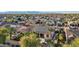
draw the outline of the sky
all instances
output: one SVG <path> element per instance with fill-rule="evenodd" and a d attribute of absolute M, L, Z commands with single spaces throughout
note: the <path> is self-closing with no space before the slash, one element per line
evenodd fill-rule
<path fill-rule="evenodd" d="M 78 7 L 79 3 L 78 0 L 0 0 L 0 12 L 9 11 L 75 11 L 73 10 L 78 11 L 79 11 L 79 5 Z"/>

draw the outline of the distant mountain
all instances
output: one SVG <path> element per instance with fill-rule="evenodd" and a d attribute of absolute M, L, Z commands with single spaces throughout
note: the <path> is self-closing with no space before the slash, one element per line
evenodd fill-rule
<path fill-rule="evenodd" d="M 39 14 L 39 12 L 35 11 L 7 11 L 3 12 L 0 12 L 0 14 Z"/>
<path fill-rule="evenodd" d="M 5 12 L 0 12 L 0 14 L 63 14 L 74 13 L 78 13 L 79 15 L 79 11 L 3 11 Z"/>
<path fill-rule="evenodd" d="M 50 13 L 54 13 L 56 12 L 44 11 L 6 11 L 4 12 L 0 12 L 0 14 L 46 14 Z"/>

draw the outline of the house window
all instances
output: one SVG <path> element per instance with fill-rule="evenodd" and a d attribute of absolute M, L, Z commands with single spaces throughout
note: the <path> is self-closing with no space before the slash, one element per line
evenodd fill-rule
<path fill-rule="evenodd" d="M 49 37 L 48 33 L 46 36 L 47 37 Z"/>
<path fill-rule="evenodd" d="M 40 37 L 43 38 L 44 38 L 44 34 L 40 34 Z"/>

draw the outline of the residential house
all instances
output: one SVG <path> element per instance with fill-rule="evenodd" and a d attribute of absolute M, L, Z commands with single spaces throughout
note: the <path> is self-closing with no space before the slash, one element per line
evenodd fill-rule
<path fill-rule="evenodd" d="M 51 37 L 48 27 L 39 25 L 36 25 L 33 29 L 33 31 L 37 33 L 39 38 L 41 38 L 50 39 Z"/>

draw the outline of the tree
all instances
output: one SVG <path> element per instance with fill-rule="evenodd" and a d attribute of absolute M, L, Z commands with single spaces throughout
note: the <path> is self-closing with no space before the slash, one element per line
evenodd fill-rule
<path fill-rule="evenodd" d="M 6 38 L 7 37 L 3 34 L 0 34 L 0 44 L 3 44 L 5 42 Z"/>
<path fill-rule="evenodd" d="M 0 44 L 2 44 L 6 41 L 4 40 L 10 39 L 10 34 L 9 36 L 8 29 L 7 28 L 1 27 L 0 30 Z"/>
<path fill-rule="evenodd" d="M 59 40 L 63 41 L 61 40 L 65 39 L 63 38 L 63 34 L 59 34 Z"/>
<path fill-rule="evenodd" d="M 20 38 L 20 41 L 21 47 L 34 47 L 39 46 L 39 40 L 37 40 L 37 35 L 35 33 L 29 32 L 31 33 L 28 33 Z"/>
<path fill-rule="evenodd" d="M 26 42 L 28 45 L 27 40 L 28 42 L 28 38 L 25 36 L 24 36 L 20 38 L 20 43 L 21 47 L 25 47 L 26 46 Z"/>
<path fill-rule="evenodd" d="M 79 38 L 75 38 L 71 43 L 71 46 L 74 47 L 79 47 Z"/>
<path fill-rule="evenodd" d="M 60 42 L 65 43 L 65 39 L 64 34 L 59 34 L 59 38 L 58 38 Z"/>

